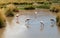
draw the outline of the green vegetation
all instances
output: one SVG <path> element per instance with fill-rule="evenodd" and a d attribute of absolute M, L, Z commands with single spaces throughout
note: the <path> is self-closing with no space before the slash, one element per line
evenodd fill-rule
<path fill-rule="evenodd" d="M 60 13 L 58 13 L 56 19 L 57 25 L 60 26 Z"/>
<path fill-rule="evenodd" d="M 17 8 L 21 10 L 21 9 L 25 10 L 23 9 L 28 8 L 31 10 L 30 8 L 35 8 L 33 9 L 37 8 L 48 9 L 49 9 L 51 4 L 47 2 L 46 4 L 46 2 L 42 4 L 39 3 L 39 4 L 36 2 L 37 5 L 33 4 L 35 3 L 28 4 L 16 5 L 20 8 Z"/>
<path fill-rule="evenodd" d="M 57 13 L 60 11 L 60 5 L 58 4 L 52 4 L 50 8 L 50 11 Z"/>
<path fill-rule="evenodd" d="M 59 16 L 56 17 L 56 22 L 59 22 Z"/>
<path fill-rule="evenodd" d="M 60 3 L 60 0 L 50 0 L 54 3 Z"/>
<path fill-rule="evenodd" d="M 35 8 L 39 8 L 46 9 L 50 9 L 50 11 L 55 12 L 60 12 L 58 10 L 60 9 L 57 9 L 54 7 L 51 9 L 50 5 L 51 7 L 53 3 L 56 3 L 60 4 L 60 0 L 28 0 L 30 1 L 26 0 L 19 0 L 21 1 L 17 0 L 16 2 L 13 2 L 13 0 L 12 1 L 12 3 L 10 0 L 10 2 L 7 0 L 9 2 L 1 4 L 0 6 L 1 8 L 4 7 L 6 8 L 6 5 L 13 4 L 18 7 L 19 10 L 25 10 L 25 8 L 29 8 L 31 11 L 30 7 Z M 55 5 L 57 4 L 53 4 Z M 33 3 L 33 1 L 34 1 L 34 2 Z M 35 5 L 34 6 L 34 4 L 35 4 Z"/>
<path fill-rule="evenodd" d="M 36 7 L 38 8 L 49 9 L 50 8 L 50 4 L 48 3 L 44 3 Z"/>
<path fill-rule="evenodd" d="M 15 12 L 19 12 L 17 8 L 17 6 L 16 8 L 14 4 L 9 4 L 11 5 L 7 5 L 5 9 L 5 15 L 8 17 L 13 17 Z"/>
<path fill-rule="evenodd" d="M 28 10 L 34 10 L 35 8 L 31 6 L 30 7 L 26 7 L 23 9 Z"/>
<path fill-rule="evenodd" d="M 42 6 L 37 6 L 37 8 L 48 9 L 51 7 L 47 5 L 40 5 Z"/>
<path fill-rule="evenodd" d="M 5 22 L 4 21 L 0 19 L 0 28 L 6 27 L 5 26 Z"/>
<path fill-rule="evenodd" d="M 12 3 L 15 5 L 32 5 L 34 3 L 29 3 L 26 2 L 22 3 Z"/>
<path fill-rule="evenodd" d="M 6 23 L 6 19 L 3 13 L 0 11 L 0 28 L 1 28 L 5 27 Z"/>
<path fill-rule="evenodd" d="M 51 10 L 50 8 L 51 8 L 50 5 L 51 7 L 53 3 L 57 3 L 60 4 L 60 0 L 28 0 L 30 1 L 26 0 L 19 0 L 21 1 L 17 0 L 16 2 L 13 2 L 13 0 L 12 1 L 11 3 L 11 1 L 9 2 L 9 0 L 7 0 L 8 2 L 1 4 L 2 5 L 1 8 L 4 7 L 6 7 L 6 5 L 13 4 L 19 8 L 17 9 L 24 10 L 26 8 L 30 8 L 31 7 L 36 8 L 49 9 L 50 9 L 51 12 L 52 10 L 52 12 L 56 10 L 60 10 L 58 9 L 54 9 L 54 6 Z M 34 1 L 34 2 L 33 3 L 33 1 Z M 34 6 L 34 4 L 35 4 L 35 5 Z"/>
<path fill-rule="evenodd" d="M 14 15 L 14 14 L 11 10 L 7 10 L 5 14 L 7 17 L 13 17 Z"/>

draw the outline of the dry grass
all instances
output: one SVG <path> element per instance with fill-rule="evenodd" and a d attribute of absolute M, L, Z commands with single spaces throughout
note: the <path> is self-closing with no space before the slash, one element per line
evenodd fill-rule
<path fill-rule="evenodd" d="M 45 0 L 0 0 L 0 3 L 4 3 L 13 2 L 19 2 L 17 3 L 25 2 L 29 2 L 27 3 L 31 2 L 38 1 L 36 2 L 43 1 L 47 1 Z"/>
<path fill-rule="evenodd" d="M 5 29 L 6 28 L 1 26 L 5 26 L 6 22 L 3 21 L 7 19 L 6 18 L 4 14 L 4 12 L 1 8 L 0 10 L 0 24 L 3 23 L 5 24 L 0 25 L 0 38 L 2 38 L 2 35 Z"/>
<path fill-rule="evenodd" d="M 0 11 L 0 28 L 4 28 L 6 25 L 6 19 L 5 15 L 2 11 L 1 9 Z"/>
<path fill-rule="evenodd" d="M 60 17 L 60 12 L 58 12 L 57 15 L 58 16 Z"/>
<path fill-rule="evenodd" d="M 0 19 L 2 20 L 6 20 L 6 19 L 5 15 L 1 9 L 0 10 Z"/>
<path fill-rule="evenodd" d="M 13 4 L 10 4 L 6 6 L 8 10 L 9 9 L 12 10 L 16 8 L 17 7 Z"/>

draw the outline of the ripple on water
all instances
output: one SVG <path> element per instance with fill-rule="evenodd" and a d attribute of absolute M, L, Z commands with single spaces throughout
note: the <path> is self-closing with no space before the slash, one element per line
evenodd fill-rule
<path fill-rule="evenodd" d="M 32 17 L 24 15 L 22 15 L 18 17 L 20 18 L 18 19 L 20 23 L 21 24 L 17 24 L 16 21 L 16 17 L 15 17 L 12 22 L 12 26 L 11 28 L 9 24 L 7 28 L 6 26 L 6 29 L 5 34 L 6 38 L 25 38 L 26 37 L 27 38 L 58 38 L 58 30 L 55 24 L 54 27 L 51 27 L 50 17 L 51 18 L 53 18 L 52 16 L 47 16 L 49 15 L 43 16 L 40 17 L 40 16 L 35 19 L 35 18 L 32 14 Z M 25 23 L 26 18 L 31 18 L 30 22 L 29 20 L 29 26 L 30 24 L 31 28 L 27 29 Z M 43 27 L 41 31 L 40 28 L 41 28 L 40 25 L 41 27 L 40 21 L 43 21 L 44 25 L 44 29 Z M 54 18 L 55 19 L 55 16 Z M 22 37 L 20 37 L 20 36 L 21 36 Z M 23 37 L 23 36 L 24 36 L 24 37 Z"/>

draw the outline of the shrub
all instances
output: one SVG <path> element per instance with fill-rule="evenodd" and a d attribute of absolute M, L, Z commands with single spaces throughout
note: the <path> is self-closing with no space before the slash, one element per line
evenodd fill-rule
<path fill-rule="evenodd" d="M 51 4 L 48 2 L 41 2 L 43 3 L 38 6 L 35 6 L 38 8 L 49 9 Z"/>
<path fill-rule="evenodd" d="M 12 10 L 16 8 L 17 7 L 13 4 L 10 4 L 6 6 L 6 9 L 10 10 L 8 9 Z"/>
<path fill-rule="evenodd" d="M 13 12 L 18 12 L 20 11 L 16 8 L 17 9 L 13 9 Z"/>
<path fill-rule="evenodd" d="M 58 24 L 59 20 L 59 16 L 56 17 L 56 21 Z"/>
<path fill-rule="evenodd" d="M 32 7 L 26 7 L 23 9 L 28 10 L 34 10 L 36 8 Z"/>
<path fill-rule="evenodd" d="M 59 11 L 59 9 L 56 9 L 54 6 L 52 9 L 49 10 L 56 13 L 60 12 Z"/>
<path fill-rule="evenodd" d="M 59 20 L 58 26 L 60 26 L 60 22 Z"/>
<path fill-rule="evenodd" d="M 15 5 L 19 5 L 19 3 L 14 2 L 13 4 Z"/>
<path fill-rule="evenodd" d="M 6 9 L 5 14 L 7 17 L 13 17 L 14 15 L 13 11 L 14 12 L 17 12 L 16 8 L 14 4 L 9 4 L 8 6 L 7 4 L 5 11 Z"/>
<path fill-rule="evenodd" d="M 38 8 L 49 9 L 51 7 L 48 5 L 42 5 L 35 7 Z"/>
<path fill-rule="evenodd" d="M 44 6 L 45 5 L 51 4 L 51 2 L 44 2 Z"/>
<path fill-rule="evenodd" d="M 58 4 L 52 4 L 50 8 L 50 11 L 57 13 L 60 11 L 60 5 Z"/>
<path fill-rule="evenodd" d="M 20 3 L 20 5 L 32 5 L 34 3 L 30 3 L 24 2 L 25 3 Z"/>
<path fill-rule="evenodd" d="M 6 26 L 6 19 L 4 14 L 0 11 L 0 28 L 2 28 Z"/>
<path fill-rule="evenodd" d="M 9 10 L 7 10 L 5 14 L 7 17 L 13 17 L 14 15 L 13 11 Z"/>
<path fill-rule="evenodd" d="M 53 3 L 58 3 L 60 0 L 52 0 Z"/>
<path fill-rule="evenodd" d="M 0 28 L 6 27 L 5 26 L 5 22 L 4 21 L 0 19 Z"/>
<path fill-rule="evenodd" d="M 60 13 L 58 13 L 56 19 L 57 25 L 60 26 Z"/>
<path fill-rule="evenodd" d="M 45 2 L 36 2 L 39 4 L 43 4 Z"/>

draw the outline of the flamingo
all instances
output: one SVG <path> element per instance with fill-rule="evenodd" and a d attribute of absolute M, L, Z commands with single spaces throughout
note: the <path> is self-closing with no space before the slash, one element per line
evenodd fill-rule
<path fill-rule="evenodd" d="M 34 13 L 37 14 L 37 12 Z"/>
<path fill-rule="evenodd" d="M 17 19 L 17 22 L 15 22 L 19 24 L 18 17 L 19 19 L 19 14 L 16 15 Z"/>
<path fill-rule="evenodd" d="M 44 25 L 43 21 L 40 21 L 41 25 L 41 29 L 39 30 L 43 30 L 44 26 Z"/>
<path fill-rule="evenodd" d="M 50 26 L 53 27 L 55 23 L 55 20 L 54 19 L 50 19 L 52 25 Z"/>
<path fill-rule="evenodd" d="M 28 24 L 29 26 L 29 20 L 32 20 L 30 18 L 26 18 L 25 23 L 26 21 L 28 25 L 25 24 L 27 28 L 29 28 Z"/>
<path fill-rule="evenodd" d="M 30 20 L 30 18 L 28 18 L 24 21 L 26 22 Z"/>
<path fill-rule="evenodd" d="M 37 12 L 35 12 L 35 19 L 37 16 Z"/>

